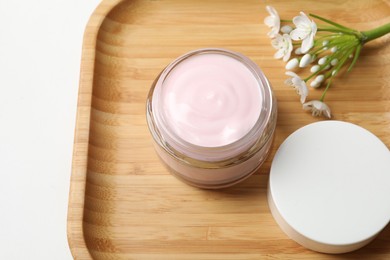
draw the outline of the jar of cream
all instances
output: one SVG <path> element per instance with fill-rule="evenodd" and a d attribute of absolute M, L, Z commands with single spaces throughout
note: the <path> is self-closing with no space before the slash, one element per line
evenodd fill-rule
<path fill-rule="evenodd" d="M 276 124 L 277 108 L 270 84 L 258 66 L 248 58 L 238 53 L 223 49 L 200 49 L 188 53 L 176 59 L 164 69 L 155 81 L 152 86 L 147 99 L 147 123 L 154 140 L 155 148 L 158 155 L 167 166 L 171 173 L 189 184 L 202 188 L 214 189 L 228 187 L 245 179 L 257 170 L 267 157 L 271 145 Z"/>

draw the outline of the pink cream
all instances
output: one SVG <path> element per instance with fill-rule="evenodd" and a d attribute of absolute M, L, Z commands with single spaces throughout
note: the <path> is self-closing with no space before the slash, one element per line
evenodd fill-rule
<path fill-rule="evenodd" d="M 248 67 L 232 57 L 219 54 L 207 54 L 194 56 L 178 64 L 165 80 L 162 96 L 166 122 L 179 137 L 192 144 L 207 147 L 216 147 L 228 145 L 242 138 L 252 129 L 259 117 L 262 100 L 258 81 Z"/>

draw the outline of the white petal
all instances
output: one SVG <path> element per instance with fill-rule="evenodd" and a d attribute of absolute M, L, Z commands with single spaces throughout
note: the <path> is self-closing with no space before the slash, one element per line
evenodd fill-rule
<path fill-rule="evenodd" d="M 283 38 L 280 34 L 277 34 L 273 40 L 271 41 L 271 45 L 276 49 L 280 49 L 282 44 Z"/>
<path fill-rule="evenodd" d="M 302 41 L 301 49 L 303 53 L 305 53 L 313 47 L 314 41 L 313 36 L 312 38 L 310 34 L 310 36 L 306 38 Z"/>
<path fill-rule="evenodd" d="M 324 103 L 324 104 L 326 107 L 323 111 L 324 115 L 328 118 L 330 119 L 331 117 L 331 111 L 329 107 Z"/>
<path fill-rule="evenodd" d="M 305 101 L 307 96 L 301 95 L 300 98 L 300 102 L 303 104 Z"/>
<path fill-rule="evenodd" d="M 299 93 L 300 95 L 300 102 L 303 104 L 305 101 L 308 95 L 308 89 L 305 83 L 304 85 L 302 85 Z"/>
<path fill-rule="evenodd" d="M 264 19 L 264 23 L 269 27 L 273 27 L 275 24 L 275 17 L 269 16 L 268 16 Z"/>
<path fill-rule="evenodd" d="M 275 8 L 271 6 L 268 6 L 267 4 L 266 9 L 270 14 L 274 16 L 278 16 L 278 14 Z"/>
<path fill-rule="evenodd" d="M 316 109 L 318 110 L 322 110 L 323 106 L 323 103 L 322 102 L 317 100 L 313 100 L 312 102 L 312 106 Z"/>
<path fill-rule="evenodd" d="M 312 105 L 313 101 L 310 101 L 303 104 L 303 109 L 306 110 L 312 110 L 313 104 Z"/>
<path fill-rule="evenodd" d="M 290 35 L 292 40 L 302 40 L 306 38 L 308 34 L 306 31 L 299 29 L 293 29 L 295 30 L 291 31 Z"/>
<path fill-rule="evenodd" d="M 293 22 L 297 27 L 301 26 L 305 27 L 310 24 L 310 20 L 306 15 L 305 13 L 301 12 L 300 11 L 300 15 L 293 18 Z"/>
<path fill-rule="evenodd" d="M 293 85 L 297 91 L 298 93 L 301 97 L 301 101 L 303 104 L 305 100 L 308 95 L 308 89 L 304 81 L 299 78 L 295 77 L 291 79 L 293 80 L 292 81 Z"/>
<path fill-rule="evenodd" d="M 291 52 L 288 52 L 284 54 L 283 61 L 286 62 L 288 61 L 291 55 Z"/>
<path fill-rule="evenodd" d="M 271 38 L 273 38 L 279 33 L 280 27 L 280 19 L 278 14 L 274 8 L 270 6 L 266 6 L 267 11 L 270 13 L 270 16 L 268 16 L 264 19 L 264 23 L 269 27 L 271 28 L 271 31 L 266 34 Z"/>
<path fill-rule="evenodd" d="M 313 38 L 314 38 L 317 31 L 317 27 L 316 23 L 312 20 L 311 21 L 311 33 Z"/>
<path fill-rule="evenodd" d="M 284 34 L 283 36 L 284 40 L 284 54 L 283 61 L 286 62 L 288 61 L 291 55 L 292 49 L 293 49 L 292 44 L 292 42 L 290 36 L 288 34 Z"/>
<path fill-rule="evenodd" d="M 284 81 L 284 82 L 286 85 L 293 86 L 292 79 L 293 78 L 289 78 Z"/>
<path fill-rule="evenodd" d="M 304 17 L 300 16 L 296 16 L 293 19 L 293 23 L 297 26 L 295 27 L 303 26 L 301 25 L 305 26 L 307 23 L 307 22 Z"/>
<path fill-rule="evenodd" d="M 304 89 L 304 82 L 299 78 L 292 78 L 292 80 L 294 87 L 298 90 L 296 91 L 301 92 L 302 89 Z"/>
<path fill-rule="evenodd" d="M 271 38 L 275 38 L 278 34 L 279 29 L 277 27 L 273 27 L 271 31 L 266 34 Z"/>
<path fill-rule="evenodd" d="M 276 59 L 279 59 L 283 57 L 284 55 L 284 50 L 283 49 L 279 49 L 274 55 L 275 60 Z"/>
<path fill-rule="evenodd" d="M 287 75 L 295 78 L 300 78 L 297 74 L 291 71 L 288 71 L 284 73 Z"/>
<path fill-rule="evenodd" d="M 288 71 L 289 70 L 293 69 L 297 67 L 299 62 L 297 58 L 293 58 L 295 59 L 291 59 L 286 65 L 285 67 Z"/>

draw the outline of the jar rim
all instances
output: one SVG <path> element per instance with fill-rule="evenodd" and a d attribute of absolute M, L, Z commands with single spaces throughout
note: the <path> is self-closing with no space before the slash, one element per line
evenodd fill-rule
<path fill-rule="evenodd" d="M 272 93 L 270 83 L 260 68 L 252 60 L 240 53 L 220 48 L 204 48 L 189 52 L 177 58 L 166 67 L 159 76 L 155 83 L 152 99 L 153 99 L 152 108 L 154 111 L 153 116 L 160 133 L 170 147 L 180 153 L 195 159 L 203 161 L 219 161 L 226 160 L 241 154 L 243 150 L 247 150 L 256 143 L 257 139 L 265 129 L 270 119 L 273 103 Z M 183 61 L 194 56 L 204 54 L 218 54 L 227 56 L 236 60 L 247 67 L 253 75 L 258 83 L 260 89 L 262 104 L 258 118 L 252 128 L 244 135 L 240 138 L 230 143 L 219 146 L 203 146 L 191 143 L 181 137 L 173 131 L 169 131 L 169 125 L 167 122 L 166 115 L 163 110 L 156 109 L 161 101 L 161 93 L 163 88 L 164 82 L 174 68 Z"/>

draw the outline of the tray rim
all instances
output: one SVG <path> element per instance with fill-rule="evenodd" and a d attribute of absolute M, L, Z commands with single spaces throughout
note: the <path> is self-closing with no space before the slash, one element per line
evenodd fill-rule
<path fill-rule="evenodd" d="M 86 181 L 87 174 L 88 148 L 91 111 L 94 70 L 96 51 L 97 36 L 104 20 L 111 10 L 125 0 L 102 0 L 92 13 L 86 25 L 83 37 L 80 71 L 79 85 L 74 136 L 71 173 L 68 205 L 67 222 L 67 240 L 72 256 L 76 259 L 93 259 L 89 251 L 85 241 L 83 229 L 83 222 Z"/>

